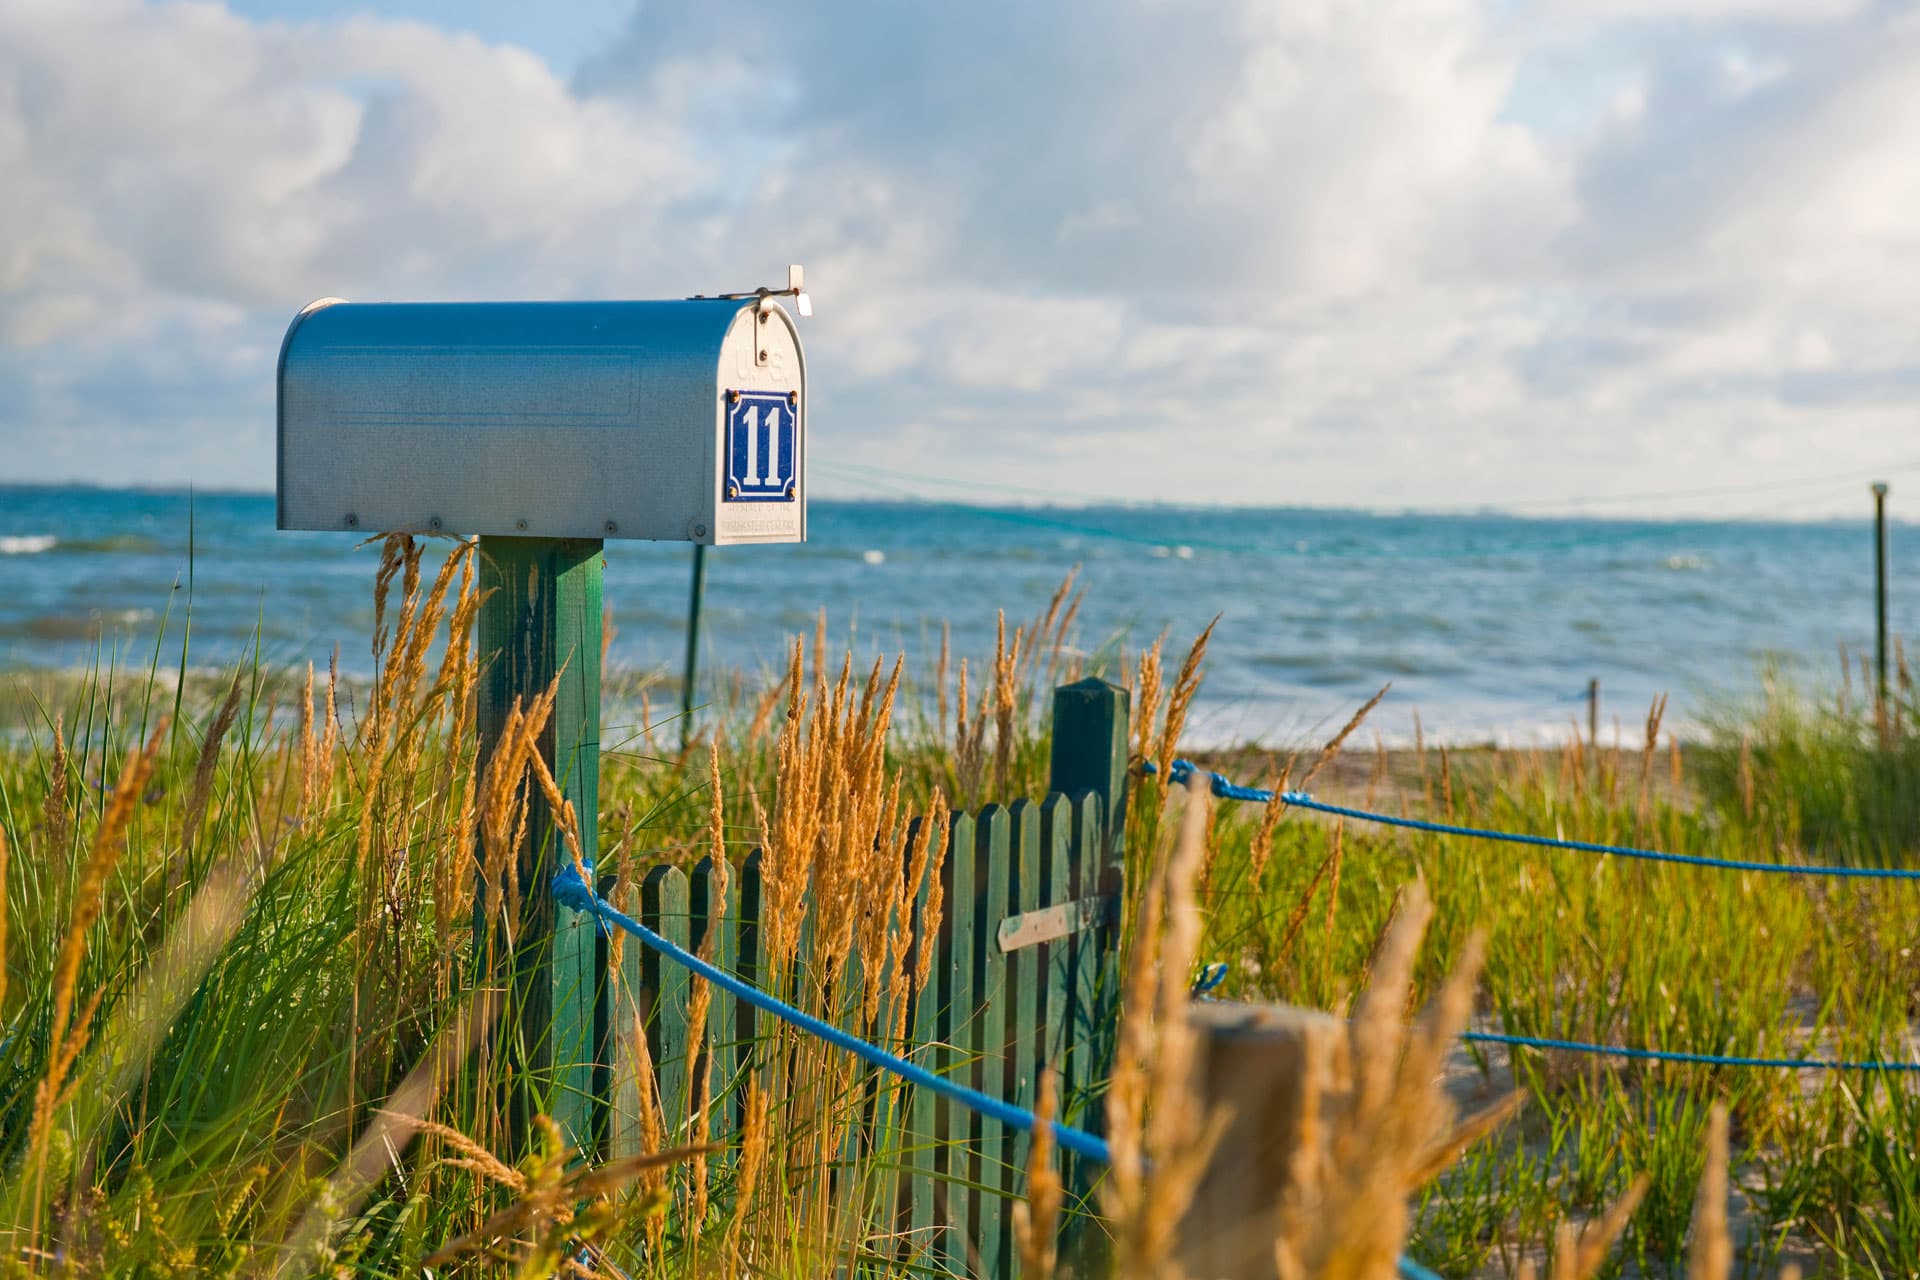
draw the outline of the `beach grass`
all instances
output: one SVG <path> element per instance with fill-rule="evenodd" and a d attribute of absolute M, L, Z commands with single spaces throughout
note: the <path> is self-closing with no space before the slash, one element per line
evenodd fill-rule
<path fill-rule="evenodd" d="M 707 1151 L 696 1096 L 641 1098 L 646 1155 L 585 1171 L 552 1130 L 515 1152 L 494 1031 L 511 1014 L 475 959 L 475 856 L 498 869 L 538 775 L 523 751 L 494 777 L 473 776 L 472 653 L 461 643 L 477 606 L 470 550 L 382 543 L 372 682 L 248 662 L 187 681 L 185 651 L 155 650 L 12 693 L 18 717 L 0 749 L 6 988 L 0 994 L 0 1268 L 34 1274 L 555 1274 L 822 1274 L 837 1267 L 896 1268 L 904 1247 L 870 1227 L 913 1155 L 898 1123 L 863 1151 L 851 1138 L 889 1086 L 801 1036 L 776 1032 L 738 1084 L 744 1136 Z M 1378 1029 L 1432 1000 L 1479 1029 L 1726 1054 L 1912 1060 L 1920 997 L 1920 885 L 1717 872 L 1366 827 L 1272 806 L 1212 806 L 1162 784 L 1204 674 L 1205 639 L 1175 652 L 1077 633 L 1071 581 L 1038 619 L 1003 625 L 995 652 L 854 669 L 829 647 L 825 622 L 765 678 L 722 681 L 688 749 L 644 677 L 620 681 L 635 726 L 609 734 L 601 784 L 600 869 L 627 890 L 650 867 L 766 851 L 776 976 L 810 1010 L 897 1043 L 903 991 L 869 984 L 928 922 L 897 900 L 900 861 L 941 852 L 907 837 L 909 818 L 1043 792 L 1049 689 L 1097 673 L 1132 688 L 1135 754 L 1161 770 L 1136 780 L 1130 809 L 1125 1031 L 1102 1109 L 1122 1165 L 1094 1205 L 1036 1195 L 1021 1253 L 1043 1272 L 1048 1221 L 1088 1213 L 1123 1274 L 1168 1275 L 1191 1137 L 1208 1125 L 1182 1090 L 1180 1016 L 1194 963 L 1225 962 L 1223 997 L 1367 1013 L 1375 1060 L 1413 1063 L 1417 1044 Z M 1920 1076 L 1679 1066 L 1477 1046 L 1447 1050 L 1395 1088 L 1405 1142 L 1365 1110 L 1344 1121 L 1347 1158 L 1294 1188 L 1280 1253 L 1305 1275 L 1370 1275 L 1399 1247 L 1446 1274 L 1715 1274 L 1702 1212 L 1732 1206 L 1723 1246 L 1742 1275 L 1796 1265 L 1832 1276 L 1920 1274 Z M 1844 689 L 1814 697 L 1768 681 L 1761 704 L 1726 709 L 1703 744 L 1674 745 L 1654 714 L 1628 742 L 1502 752 L 1368 751 L 1359 717 L 1338 741 L 1231 755 L 1240 782 L 1320 787 L 1377 810 L 1718 857 L 1915 865 L 1916 702 L 1904 669 L 1887 703 Z M 1520 1089 L 1526 1105 L 1444 1168 L 1423 1159 L 1449 1118 Z M 483 921 L 512 916 L 505 888 L 477 904 Z M 1717 1138 L 1727 1150 L 1724 1193 L 1711 1198 Z M 537 705 L 516 732 L 537 738 Z"/>

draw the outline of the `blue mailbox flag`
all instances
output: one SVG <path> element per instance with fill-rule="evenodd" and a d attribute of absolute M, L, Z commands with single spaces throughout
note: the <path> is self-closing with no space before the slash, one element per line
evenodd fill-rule
<path fill-rule="evenodd" d="M 727 502 L 794 501 L 797 460 L 797 424 L 795 407 L 788 393 L 740 391 L 729 393 L 726 441 L 726 473 L 723 497 Z"/>

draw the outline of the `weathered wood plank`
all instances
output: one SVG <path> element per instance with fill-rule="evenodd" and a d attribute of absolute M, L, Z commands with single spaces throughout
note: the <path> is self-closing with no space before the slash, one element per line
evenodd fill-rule
<path fill-rule="evenodd" d="M 1023 1109 L 1033 1110 L 1044 1043 L 1041 1021 L 1044 1012 L 1045 958 L 1042 947 L 1036 946 L 1013 952 L 1006 957 L 1009 1025 L 1003 1095 Z M 1040 806 L 1024 798 L 1012 805 L 1012 884 L 1001 910 L 1016 915 L 1037 910 L 1044 902 L 1040 816 Z M 1026 1132 L 1003 1128 L 1001 1148 L 1005 1172 L 1001 1185 L 1012 1200 L 1024 1197 L 1031 1138 Z M 999 1274 L 1012 1276 L 1016 1249 L 1010 1227 L 1005 1234 Z"/>
<path fill-rule="evenodd" d="M 1063 1069 L 1070 1042 L 1075 943 L 1071 932 L 1048 941 L 1041 949 L 1045 967 L 1045 1031 L 1041 1047 L 1043 1061 Z M 1040 842 L 1044 882 L 1044 901 L 1051 905 L 1072 901 L 1073 881 L 1072 852 L 1076 811 L 1072 800 L 1056 791 L 1045 798 L 1040 808 Z"/>
<path fill-rule="evenodd" d="M 1013 897 L 1012 821 L 1007 807 L 992 803 L 979 812 L 977 834 L 983 866 L 980 893 L 975 902 L 978 979 L 978 1055 L 973 1074 L 974 1086 L 990 1096 L 1006 1097 L 1009 1040 L 1010 990 L 1008 984 L 1008 956 L 995 942 L 998 926 Z M 982 1272 L 990 1276 L 1005 1276 L 1011 1264 L 1008 1248 L 1009 1128 L 975 1114 L 972 1119 L 976 1162 L 982 1187 L 979 1193 L 975 1237 Z"/>
<path fill-rule="evenodd" d="M 940 1039 L 948 1049 L 943 1068 L 950 1077 L 964 1081 L 971 1078 L 971 1065 L 978 1055 L 976 937 L 978 930 L 977 836 L 974 816 L 962 813 L 952 818 L 944 928 L 948 942 L 941 1002 Z M 972 1114 L 963 1107 L 942 1098 L 939 1109 L 937 1168 L 940 1174 L 938 1223 L 945 1228 L 940 1256 L 954 1274 L 969 1274 L 973 1224 L 971 1187 L 978 1181 L 971 1142 Z"/>
<path fill-rule="evenodd" d="M 713 989 L 700 1044 L 692 1045 L 695 1073 L 704 1073 L 708 1092 L 705 1115 L 693 1118 L 696 1130 L 710 1142 L 729 1143 L 735 1135 L 731 1102 L 732 1068 L 738 1040 L 736 1000 L 724 991 Z M 691 878 L 690 909 L 690 931 L 695 951 L 703 947 L 710 930 L 714 938 L 712 962 L 723 971 L 736 972 L 738 960 L 738 931 L 735 907 L 737 879 L 728 867 L 726 877 L 728 891 L 722 899 L 715 891 L 720 888 L 715 859 L 711 855 L 700 860 Z"/>
<path fill-rule="evenodd" d="M 930 1266 L 938 1259 L 937 1236 L 939 1231 L 936 1193 L 940 1100 L 928 1090 L 915 1089 L 908 1098 L 903 1138 L 907 1146 L 908 1185 L 905 1190 L 906 1255 L 917 1266 Z M 934 937 L 916 936 L 909 962 L 917 973 L 921 948 L 931 950 L 927 986 L 915 997 L 908 1026 L 915 1060 L 931 1069 L 941 1066 L 946 1054 L 937 1043 L 941 1032 L 944 974 L 949 964 L 948 928 L 944 922 Z M 923 919 L 935 877 L 927 876 L 915 895 L 915 921 Z M 950 885 L 951 870 L 941 869 L 942 885 Z"/>
<path fill-rule="evenodd" d="M 669 1146 L 686 1142 L 686 1104 L 689 1073 L 687 1010 L 690 979 L 686 968 L 631 940 L 628 949 L 639 952 L 642 987 L 646 995 L 648 1044 L 655 1067 L 660 1102 Z M 675 866 L 657 866 L 648 871 L 640 886 L 640 922 L 682 948 L 690 944 L 690 888 L 687 876 Z"/>
<path fill-rule="evenodd" d="M 736 973 L 747 983 L 770 991 L 770 985 L 763 961 L 763 937 L 761 925 L 764 896 L 764 854 L 757 848 L 740 862 L 736 918 Z M 729 1115 L 736 1132 L 745 1130 L 747 1083 L 755 1069 L 757 1041 L 764 1026 L 759 1010 L 743 1002 L 735 1001 L 735 1018 L 728 1026 L 736 1045 L 731 1067 L 735 1083 Z M 791 993 L 773 992 L 784 999 Z M 767 1014 L 766 1023 L 774 1020 Z"/>

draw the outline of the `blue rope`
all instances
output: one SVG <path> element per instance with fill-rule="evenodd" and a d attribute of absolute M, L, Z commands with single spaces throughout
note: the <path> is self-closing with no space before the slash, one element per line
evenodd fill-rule
<path fill-rule="evenodd" d="M 1413 830 L 1540 847 L 1597 853 L 1666 863 L 1762 873 L 1913 881 L 1920 880 L 1920 869 L 1789 864 L 1677 854 L 1634 847 L 1490 830 L 1377 813 L 1318 801 L 1306 792 L 1286 791 L 1280 797 L 1286 805 L 1352 819 Z M 1236 785 L 1219 773 L 1207 773 L 1213 796 L 1228 800 L 1269 804 L 1274 798 L 1274 791 Z M 1181 785 L 1203 771 L 1188 760 L 1175 760 L 1169 771 L 1170 782 Z M 1152 762 L 1143 762 L 1141 768 L 1148 774 L 1158 772 Z"/>
<path fill-rule="evenodd" d="M 1561 1050 L 1644 1060 L 1723 1066 L 1880 1072 L 1920 1071 L 1920 1062 L 1889 1062 L 1732 1056 L 1611 1046 L 1586 1042 L 1486 1032 L 1466 1032 L 1461 1035 L 1462 1040 L 1532 1048 Z"/>
<path fill-rule="evenodd" d="M 1040 1122 L 1035 1113 L 947 1079 L 803 1011 L 714 966 L 624 914 L 587 889 L 575 868 L 566 864 L 555 876 L 551 887 L 557 902 L 622 929 L 649 947 L 744 1002 L 891 1073 L 1020 1131 L 1032 1132 Z M 1047 1125 L 1059 1147 L 1105 1164 L 1112 1163 L 1107 1143 L 1098 1137 L 1051 1120 Z"/>

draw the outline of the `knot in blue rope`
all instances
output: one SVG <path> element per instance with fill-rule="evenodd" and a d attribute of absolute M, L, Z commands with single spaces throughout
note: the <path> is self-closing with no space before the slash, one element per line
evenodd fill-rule
<path fill-rule="evenodd" d="M 1224 982 L 1229 972 L 1229 965 L 1224 962 L 1202 965 L 1201 972 L 1191 989 L 1191 995 L 1197 997 L 1204 996 L 1220 987 Z"/>

